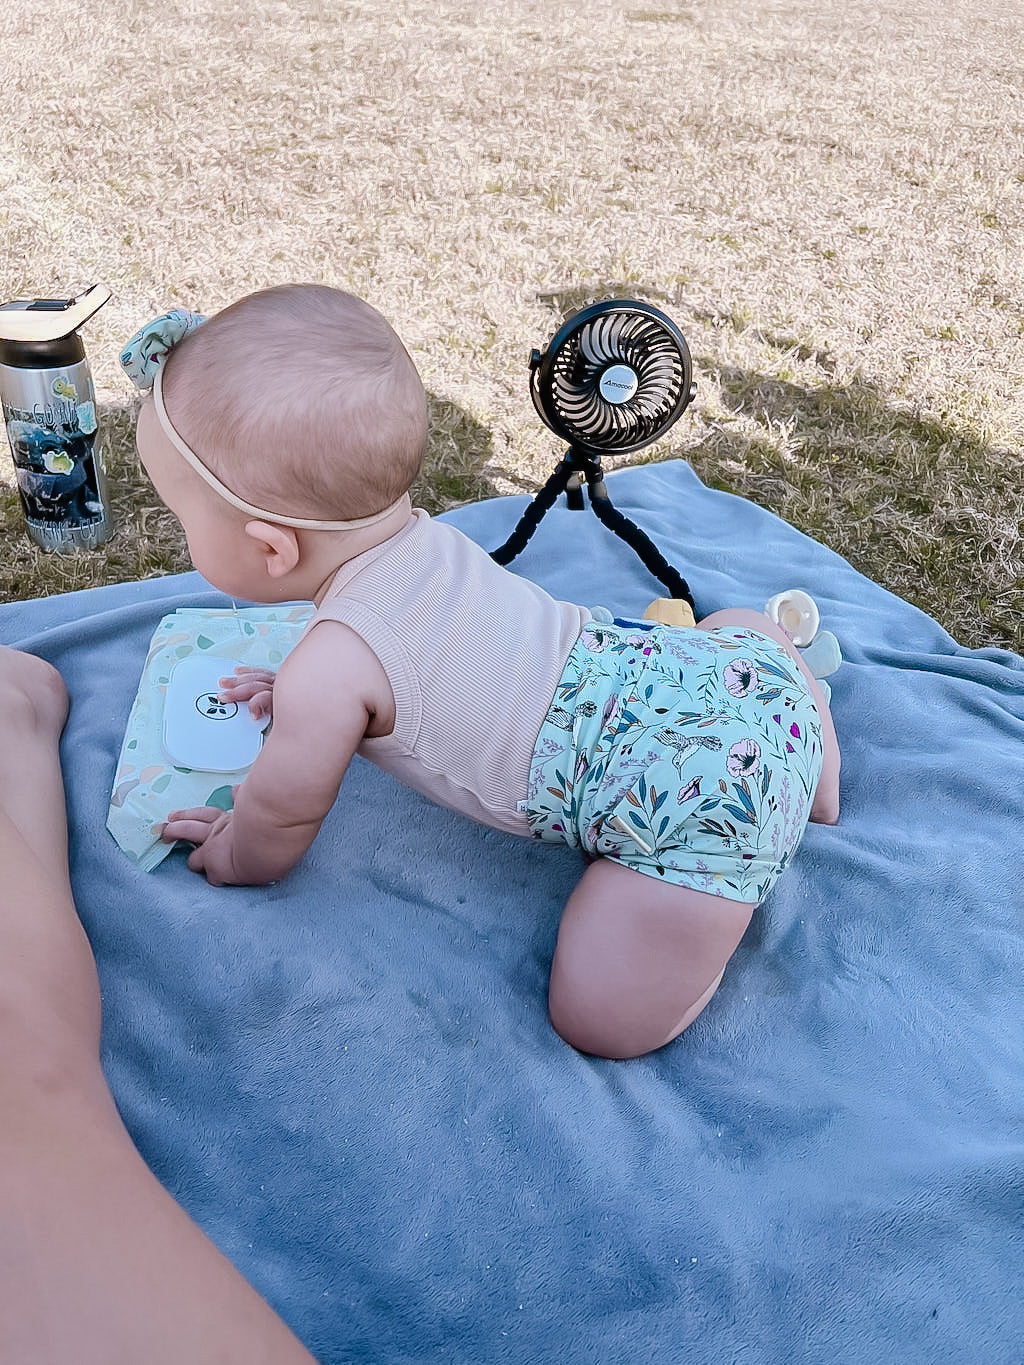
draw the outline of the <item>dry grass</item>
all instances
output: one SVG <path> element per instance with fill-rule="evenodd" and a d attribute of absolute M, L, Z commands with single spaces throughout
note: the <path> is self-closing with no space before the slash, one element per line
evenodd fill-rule
<path fill-rule="evenodd" d="M 0 296 L 68 292 L 101 279 L 115 297 L 87 329 L 87 342 L 112 443 L 119 535 L 105 553 L 46 559 L 28 544 L 3 462 L 0 592 L 18 597 L 185 568 L 181 539 L 133 464 L 129 394 L 115 362 L 121 341 L 151 315 L 180 303 L 209 313 L 249 290 L 288 279 L 321 280 L 363 293 L 388 315 L 411 347 L 434 399 L 435 437 L 422 499 L 433 508 L 538 484 L 560 453 L 528 401 L 525 360 L 572 305 L 618 292 L 665 306 L 689 336 L 701 390 L 694 408 L 651 455 L 687 457 L 706 481 L 756 499 L 849 557 L 863 571 L 936 615 L 963 643 L 1024 646 L 1024 476 L 1021 396 L 1024 182 L 1024 18 L 1017 3 L 832 0 L 703 0 L 648 9 L 611 0 L 435 0 L 213 4 L 211 0 L 145 0 L 132 6 L 13 0 L 1 12 Z"/>

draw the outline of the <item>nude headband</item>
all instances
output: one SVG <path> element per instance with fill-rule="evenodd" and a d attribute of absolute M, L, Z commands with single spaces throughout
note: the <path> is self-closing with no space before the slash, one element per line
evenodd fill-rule
<path fill-rule="evenodd" d="M 175 429 L 166 410 L 162 394 L 162 368 L 156 372 L 152 391 L 153 407 L 164 434 L 190 467 L 198 474 L 217 495 L 234 507 L 255 517 L 296 528 L 314 530 L 342 530 L 357 529 L 375 524 L 383 520 L 399 508 L 405 498 L 405 494 L 380 512 L 363 518 L 344 520 L 322 520 L 297 517 L 262 508 L 243 499 L 226 486 L 200 459 Z"/>
<path fill-rule="evenodd" d="M 152 385 L 153 407 L 163 433 L 186 462 L 220 498 L 239 510 L 258 518 L 300 529 L 333 531 L 358 529 L 379 523 L 398 509 L 406 498 L 405 494 L 378 513 L 362 518 L 335 521 L 296 517 L 262 508 L 243 499 L 224 484 L 203 462 L 178 433 L 167 412 L 162 395 L 163 362 L 173 346 L 206 319 L 199 315 L 176 310 L 154 321 L 132 338 L 121 355 L 121 364 L 137 388 L 144 389 Z"/>

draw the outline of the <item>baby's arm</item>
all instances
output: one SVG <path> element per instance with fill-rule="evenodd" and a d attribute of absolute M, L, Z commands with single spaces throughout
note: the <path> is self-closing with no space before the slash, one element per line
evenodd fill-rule
<path fill-rule="evenodd" d="M 259 884 L 279 880 L 300 860 L 313 841 L 336 796 L 351 757 L 369 728 L 379 733 L 394 703 L 389 683 L 376 656 L 355 632 L 336 622 L 322 622 L 303 639 L 281 667 L 273 686 L 274 721 L 260 754 L 243 783 L 236 789 L 234 810 L 227 813 L 210 808 L 173 812 L 160 835 L 166 843 L 181 839 L 198 845 L 188 860 L 191 869 L 203 872 L 212 884 Z"/>

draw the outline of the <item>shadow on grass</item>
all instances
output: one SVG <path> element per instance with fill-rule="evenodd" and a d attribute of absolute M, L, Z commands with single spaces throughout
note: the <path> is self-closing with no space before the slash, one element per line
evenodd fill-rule
<path fill-rule="evenodd" d="M 584 307 L 596 302 L 612 299 L 640 300 L 666 309 L 679 303 L 676 294 L 637 281 L 603 280 L 584 284 L 572 285 L 539 292 L 536 296 L 539 302 L 551 308 L 558 316 L 557 326 Z"/>
<path fill-rule="evenodd" d="M 821 383 L 802 383 L 736 367 L 721 366 L 712 356 L 697 357 L 696 368 L 718 380 L 721 403 L 733 418 L 717 422 L 688 456 L 704 481 L 755 500 L 849 559 L 860 571 L 934 616 L 962 643 L 975 647 L 993 644 L 1024 651 L 1024 463 L 1016 453 L 996 447 L 940 418 L 898 406 L 880 386 L 857 375 L 843 384 L 834 380 L 828 357 L 806 351 L 822 373 Z M 797 346 L 786 338 L 764 338 L 771 345 L 792 354 Z"/>
<path fill-rule="evenodd" d="M 422 471 L 412 490 L 414 502 L 434 515 L 467 502 L 476 501 L 499 495 L 500 491 L 492 481 L 489 472 L 492 468 L 493 440 L 491 431 L 462 408 L 446 399 L 428 392 L 428 404 L 430 431 L 428 450 Z"/>
<path fill-rule="evenodd" d="M 27 536 L 18 490 L 0 467 L 0 600 L 11 601 L 69 592 L 113 583 L 184 572 L 192 568 L 182 528 L 159 500 L 135 453 L 134 435 L 137 403 L 98 405 L 98 420 L 106 445 L 107 480 L 114 534 L 100 549 L 63 555 L 43 553 Z M 429 450 L 422 474 L 413 489 L 415 501 L 434 514 L 462 503 L 494 496 L 498 491 L 486 473 L 493 451 L 491 432 L 453 402 L 428 394 L 431 429 Z"/>

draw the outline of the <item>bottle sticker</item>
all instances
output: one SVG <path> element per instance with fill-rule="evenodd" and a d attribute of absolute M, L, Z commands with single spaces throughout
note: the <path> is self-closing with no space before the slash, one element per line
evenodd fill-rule
<path fill-rule="evenodd" d="M 32 538 L 46 550 L 98 544 L 104 537 L 107 519 L 93 450 L 98 427 L 91 389 L 82 396 L 68 375 L 57 375 L 45 388 L 40 385 L 30 406 L 3 402 L 3 412 L 22 504 Z"/>

